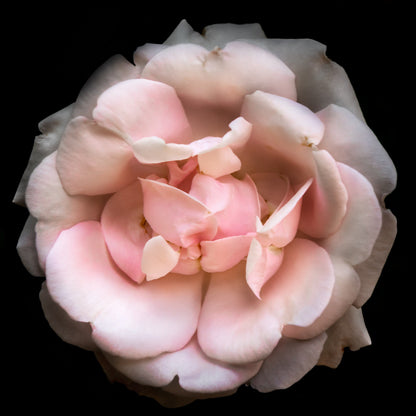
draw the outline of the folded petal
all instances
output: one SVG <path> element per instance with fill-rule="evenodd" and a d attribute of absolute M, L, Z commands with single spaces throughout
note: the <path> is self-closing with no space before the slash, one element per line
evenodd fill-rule
<path fill-rule="evenodd" d="M 317 238 L 323 238 L 327 237 L 336 231 L 339 227 L 346 213 L 348 196 L 347 192 L 341 178 L 336 162 L 328 152 L 324 150 L 320 150 L 312 152 L 316 167 L 316 175 L 311 186 L 305 194 L 302 203 L 302 211 L 299 226 L 300 230 L 312 237 Z"/>
<path fill-rule="evenodd" d="M 202 306 L 198 329 L 198 340 L 203 352 L 213 359 L 239 365 L 259 361 L 267 357 L 273 350 L 280 338 L 282 325 L 277 315 L 270 310 L 267 305 L 256 297 L 248 286 L 245 279 L 245 262 L 240 262 L 237 266 L 226 271 L 212 274 L 204 302 Z"/>
<path fill-rule="evenodd" d="M 216 393 L 237 388 L 253 376 L 260 369 L 261 363 L 251 363 L 246 365 L 236 366 L 212 360 L 203 353 L 195 337 L 183 348 L 178 351 L 165 353 L 155 357 L 138 360 L 128 360 L 124 358 L 106 355 L 107 359 L 111 365 L 134 382 L 142 385 L 158 387 L 165 386 L 172 382 L 174 378 L 178 376 L 179 385 L 188 392 L 207 393 Z"/>
<path fill-rule="evenodd" d="M 373 186 L 380 201 L 395 188 L 396 184 L 397 176 L 396 170 L 391 159 L 375 135 L 367 125 L 361 119 L 345 108 L 335 105 L 330 105 L 316 114 L 322 120 L 325 125 L 325 133 L 319 148 L 325 149 L 339 162 L 341 162 L 357 170 L 367 178 Z"/>
<path fill-rule="evenodd" d="M 352 265 L 359 264 L 369 257 L 380 231 L 382 222 L 381 209 L 378 201 L 371 184 L 364 176 L 354 169 L 339 162 L 338 166 L 341 178 L 348 192 L 348 198 L 346 214 L 338 230 L 328 238 L 322 240 L 320 243 L 332 256 L 341 257 Z"/>
<path fill-rule="evenodd" d="M 275 172 L 278 166 L 279 173 L 287 175 L 295 183 L 301 182 L 313 176 L 314 165 L 311 153 L 312 147 L 321 141 L 324 131 L 324 125 L 314 113 L 306 107 L 296 102 L 286 98 L 261 91 L 257 91 L 245 97 L 241 114 L 246 120 L 252 124 L 252 135 L 247 144 L 241 152 L 236 152 L 246 167 L 247 172 Z"/>
<path fill-rule="evenodd" d="M 247 234 L 249 235 L 241 235 L 222 238 L 210 241 L 201 241 L 201 248 L 202 256 L 200 261 L 202 269 L 207 272 L 213 273 L 225 271 L 235 266 L 248 255 L 249 247 L 254 235 Z"/>
<path fill-rule="evenodd" d="M 137 65 L 134 65 L 121 55 L 118 54 L 110 58 L 99 67 L 90 77 L 82 88 L 74 104 L 74 110 L 73 117 L 84 116 L 88 118 L 92 118 L 92 113 L 97 103 L 98 97 L 106 90 L 116 84 L 123 81 L 140 77 L 141 67 Z"/>
<path fill-rule="evenodd" d="M 87 350 L 95 350 L 96 347 L 92 339 L 92 331 L 89 323 L 76 321 L 70 318 L 68 314 L 52 299 L 49 293 L 45 281 L 42 285 L 39 295 L 40 300 L 43 312 L 49 324 L 56 334 L 58 334 L 61 339 L 70 344 L 75 345 Z"/>
<path fill-rule="evenodd" d="M 257 390 L 261 392 L 269 392 L 278 389 L 284 389 L 289 387 L 298 381 L 317 364 L 325 342 L 327 338 L 327 334 L 323 333 L 311 339 L 301 341 L 283 337 L 271 354 L 264 362 L 259 372 L 250 381 L 250 385 Z"/>
<path fill-rule="evenodd" d="M 179 44 L 165 49 L 153 57 L 144 68 L 142 77 L 162 82 L 174 87 L 181 99 L 185 101 L 193 101 L 198 103 L 222 105 L 228 107 L 236 107 L 240 105 L 244 96 L 257 90 L 261 90 L 293 99 L 296 99 L 296 91 L 293 74 L 280 60 L 270 53 L 251 44 L 239 41 L 229 42 L 223 49 L 217 47 L 209 51 L 201 46 L 193 44 Z M 253 72 L 258 75 L 253 77 Z"/>
<path fill-rule="evenodd" d="M 111 131 L 84 117 L 80 116 L 75 118 L 70 121 L 63 135 L 57 154 L 57 169 L 66 191 L 71 194 L 82 194 L 93 195 L 111 193 L 115 192 L 132 182 L 139 176 L 145 174 L 144 169 L 136 160 L 130 146 L 121 138 Z"/>
<path fill-rule="evenodd" d="M 100 225 L 97 221 L 87 221 L 79 224 L 61 233 L 48 256 L 46 268 L 47 286 L 52 297 L 68 314 L 72 319 L 82 322 L 90 322 L 93 330 L 93 340 L 102 349 L 112 354 L 135 359 L 158 355 L 167 351 L 176 351 L 188 343 L 196 329 L 200 308 L 202 292 L 202 275 L 187 276 L 169 275 L 164 278 L 138 285 L 131 283 L 119 270 L 112 261 L 107 251 Z"/>
<path fill-rule="evenodd" d="M 35 169 L 30 177 L 26 193 L 26 203 L 32 216 L 37 219 L 36 230 L 36 242 L 40 265 L 44 268 L 44 263 L 49 250 L 59 234 L 62 230 L 71 227 L 81 221 L 99 219 L 106 199 L 104 196 L 85 196 L 83 195 L 71 196 L 65 192 L 56 169 L 56 151 L 44 159 Z"/>
<path fill-rule="evenodd" d="M 127 274 L 130 278 L 139 283 L 143 281 L 145 275 L 142 271 L 141 262 L 144 247 L 149 238 L 144 226 L 143 207 L 142 209 L 143 199 L 140 185 L 137 180 L 136 182 L 115 193 L 107 202 L 102 213 L 101 220 L 102 231 L 107 246 L 112 258 L 121 270 Z"/>
<path fill-rule="evenodd" d="M 222 176 L 231 174 L 237 171 L 241 168 L 241 162 L 239 158 L 233 152 L 230 147 L 222 147 L 206 153 L 198 155 L 198 163 L 200 168 L 200 172 L 211 176 L 214 178 L 218 178 Z"/>
<path fill-rule="evenodd" d="M 265 247 L 262 246 L 258 240 L 253 239 L 251 243 L 247 258 L 246 269 L 246 277 L 247 283 L 255 295 L 260 299 L 260 292 L 264 284 L 275 274 L 282 263 L 283 259 L 283 250 L 272 245 Z"/>
<path fill-rule="evenodd" d="M 371 340 L 365 325 L 363 318 L 362 310 L 353 306 L 351 306 L 342 318 L 335 323 L 327 332 L 328 337 L 323 349 L 318 365 L 325 365 L 332 368 L 336 368 L 341 362 L 344 350 L 347 346 L 350 350 L 355 351 L 371 344 Z"/>
<path fill-rule="evenodd" d="M 374 289 L 386 261 L 387 257 L 390 252 L 397 234 L 397 220 L 390 210 L 382 209 L 382 225 L 381 229 L 370 256 L 363 262 L 354 267 L 360 278 L 361 284 L 360 292 L 357 297 L 353 305 L 360 308 L 370 297 Z"/>
<path fill-rule="evenodd" d="M 141 268 L 148 281 L 160 278 L 171 272 L 175 267 L 179 261 L 180 253 L 178 249 L 175 250 L 160 234 L 148 240 L 143 249 L 143 253 L 141 263 Z"/>
<path fill-rule="evenodd" d="M 145 218 L 155 232 L 163 236 L 166 240 L 179 246 L 186 247 L 198 243 L 203 240 L 209 240 L 213 238 L 217 231 L 217 222 L 214 216 L 204 204 L 200 202 L 190 195 L 172 186 L 152 180 L 142 179 L 141 181 L 143 193 L 143 210 Z"/>
<path fill-rule="evenodd" d="M 97 105 L 93 112 L 94 119 L 102 126 L 114 131 L 129 142 L 132 143 L 144 137 L 158 136 L 167 142 L 186 143 L 190 138 L 190 128 L 181 103 L 173 88 L 163 83 L 144 79 L 134 79 L 121 82 L 108 89 L 98 98 Z"/>

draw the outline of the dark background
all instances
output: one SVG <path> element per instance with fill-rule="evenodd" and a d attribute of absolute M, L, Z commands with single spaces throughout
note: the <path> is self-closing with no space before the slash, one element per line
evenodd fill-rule
<path fill-rule="evenodd" d="M 132 5 L 98 8 L 63 5 L 48 8 L 20 7 L 7 8 L 2 17 L 3 94 L 2 127 L 2 182 L 6 189 L 2 194 L 3 219 L 0 230 L 0 238 L 4 280 L 2 302 L 4 309 L 2 322 L 3 392 L 15 411 L 27 408 L 47 414 L 54 414 L 70 408 L 78 409 L 81 415 L 86 408 L 98 411 L 116 409 L 118 413 L 143 411 L 181 413 L 230 409 L 236 412 L 247 411 L 300 414 L 304 411 L 332 413 L 349 410 L 361 415 L 366 410 L 390 408 L 398 415 L 410 401 L 410 387 L 414 386 L 413 326 L 410 321 L 411 305 L 407 299 L 412 290 L 414 273 L 407 262 L 410 251 L 406 236 L 414 224 L 405 209 L 404 190 L 411 189 L 412 167 L 406 161 L 414 135 L 409 127 L 413 120 L 404 116 L 405 102 L 412 81 L 405 73 L 412 65 L 406 19 L 409 13 L 399 1 L 358 2 L 344 1 L 318 2 L 271 2 L 266 6 L 256 2 L 240 3 L 234 7 L 208 2 L 193 3 L 185 7 L 177 3 L 167 6 L 155 2 L 151 6 Z M 10 203 L 28 159 L 39 121 L 74 101 L 80 88 L 92 72 L 110 56 L 120 53 L 130 60 L 136 47 L 148 42 L 162 43 L 183 17 L 199 32 L 208 24 L 223 22 L 245 23 L 260 22 L 268 37 L 297 38 L 308 37 L 328 45 L 327 55 L 345 68 L 355 89 L 367 122 L 395 162 L 399 175 L 399 184 L 395 192 L 387 198 L 387 204 L 399 219 L 399 235 L 373 296 L 362 309 L 373 345 L 353 353 L 347 351 L 338 369 L 316 368 L 288 390 L 264 394 L 243 386 L 235 396 L 198 402 L 177 410 L 166 410 L 150 399 L 139 397 L 122 386 L 109 384 L 93 354 L 64 343 L 51 330 L 43 316 L 38 298 L 41 279 L 30 276 L 21 264 L 14 248 L 27 215 L 26 210 Z"/>

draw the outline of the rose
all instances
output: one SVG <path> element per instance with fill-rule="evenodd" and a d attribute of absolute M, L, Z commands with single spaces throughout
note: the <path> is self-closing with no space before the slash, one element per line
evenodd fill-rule
<path fill-rule="evenodd" d="M 84 86 L 75 103 L 43 121 L 27 168 L 16 195 L 16 202 L 26 202 L 31 214 L 18 241 L 18 251 L 26 267 L 34 275 L 47 275 L 40 294 L 45 315 L 53 329 L 67 342 L 95 351 L 108 376 L 174 407 L 198 398 L 230 394 L 244 382 L 263 392 L 290 386 L 318 363 L 334 367 L 340 362 L 343 348 L 357 349 L 370 343 L 360 308 L 371 295 L 397 231 L 393 214 L 384 208 L 383 198 L 395 188 L 396 174 L 391 160 L 364 121 L 349 80 L 341 68 L 326 58 L 324 46 L 311 40 L 268 40 L 258 25 L 213 25 L 201 37 L 183 21 L 163 45 L 144 44 L 134 55 L 135 66 L 118 55 L 103 65 Z"/>

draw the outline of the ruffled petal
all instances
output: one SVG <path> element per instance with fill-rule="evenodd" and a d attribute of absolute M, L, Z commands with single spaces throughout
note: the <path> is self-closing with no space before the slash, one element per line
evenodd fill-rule
<path fill-rule="evenodd" d="M 336 368 L 341 362 L 344 350 L 347 346 L 350 350 L 355 351 L 371 344 L 371 340 L 365 325 L 363 318 L 362 310 L 353 306 L 351 306 L 343 317 L 334 324 L 327 332 L 328 338 L 324 346 L 318 365 L 325 365 L 332 368 Z"/>
<path fill-rule="evenodd" d="M 93 110 L 96 106 L 98 97 L 107 89 L 120 82 L 131 79 L 136 79 L 140 77 L 141 67 L 137 65 L 134 65 L 121 55 L 115 55 L 102 64 L 90 77 L 82 88 L 74 104 L 74 110 L 73 117 L 84 116 L 91 119 Z"/>
<path fill-rule="evenodd" d="M 214 178 L 219 178 L 219 177 L 231 174 L 237 171 L 241 168 L 241 162 L 239 158 L 233 152 L 230 147 L 223 147 L 225 148 L 220 148 L 207 153 L 202 154 L 198 156 L 198 162 L 200 170 L 203 173 L 211 176 Z"/>
<path fill-rule="evenodd" d="M 370 297 L 375 287 L 384 265 L 393 245 L 397 232 L 397 220 L 390 210 L 382 209 L 382 227 L 378 237 L 374 245 L 371 255 L 362 263 L 355 266 L 355 269 L 360 277 L 361 285 L 360 291 L 353 305 L 360 308 Z"/>
<path fill-rule="evenodd" d="M 201 250 L 202 256 L 200 262 L 202 269 L 207 272 L 213 273 L 225 271 L 235 266 L 247 256 L 251 242 L 254 236 L 254 232 L 253 235 L 242 235 L 227 237 L 210 241 L 201 241 Z"/>
<path fill-rule="evenodd" d="M 152 180 L 141 179 L 144 200 L 143 207 L 144 216 L 154 231 L 163 236 L 166 240 L 179 246 L 186 247 L 198 243 L 203 240 L 211 240 L 215 235 L 217 231 L 217 221 L 213 215 L 205 205 L 186 193 L 172 186 Z"/>
<path fill-rule="evenodd" d="M 336 162 L 326 150 L 319 150 L 312 153 L 316 166 L 316 175 L 310 188 L 303 197 L 302 206 L 302 211 L 299 225 L 299 229 L 308 235 L 315 238 L 323 238 L 327 237 L 336 231 L 340 225 L 346 213 L 348 196 L 347 192 L 341 178 Z"/>
<path fill-rule="evenodd" d="M 148 281 L 151 280 L 157 279 L 166 275 L 172 271 L 178 263 L 180 255 L 180 250 L 173 248 L 160 234 L 148 240 L 143 249 L 143 253 L 141 263 L 141 268 Z"/>
<path fill-rule="evenodd" d="M 177 375 L 180 386 L 188 392 L 205 393 L 217 393 L 237 388 L 253 376 L 261 366 L 261 362 L 238 366 L 231 365 L 212 360 L 203 353 L 195 337 L 183 349 L 173 352 L 165 353 L 153 358 L 147 358 L 135 361 L 113 356 L 105 355 L 111 365 L 134 382 L 142 385 L 158 387 L 167 386 Z"/>
<path fill-rule="evenodd" d="M 252 135 L 247 144 L 241 152 L 236 152 L 247 172 L 276 172 L 276 169 L 290 178 L 292 182 L 299 183 L 313 176 L 315 168 L 311 153 L 314 146 L 321 141 L 324 131 L 324 125 L 314 113 L 304 106 L 289 99 L 261 91 L 257 91 L 245 97 L 241 113 L 244 118 L 252 124 Z"/>
<path fill-rule="evenodd" d="M 330 105 L 316 114 L 325 123 L 325 133 L 319 148 L 325 149 L 339 162 L 341 162 L 355 169 L 365 176 L 373 186 L 380 201 L 395 188 L 397 179 L 397 172 L 391 159 L 374 134 L 368 126 L 361 119 L 345 108 L 335 105 Z"/>
<path fill-rule="evenodd" d="M 111 196 L 107 202 L 102 213 L 101 220 L 102 231 L 109 251 L 113 259 L 120 269 L 127 274 L 130 278 L 139 283 L 143 281 L 145 276 L 141 267 L 141 260 L 144 247 L 149 238 L 144 226 L 143 207 L 142 209 L 143 199 L 140 185 L 137 181 Z"/>
<path fill-rule="evenodd" d="M 175 88 L 179 96 L 183 101 L 217 105 L 236 108 L 240 105 L 244 96 L 257 90 L 261 90 L 293 99 L 296 99 L 296 91 L 293 74 L 278 58 L 263 49 L 241 41 L 234 41 L 225 45 L 224 49 L 216 48 L 210 51 L 201 46 L 193 44 L 179 44 L 165 49 L 153 57 L 145 67 L 142 73 L 143 78 L 162 82 Z M 254 72 L 257 76 L 253 77 Z"/>
<path fill-rule="evenodd" d="M 226 271 L 212 274 L 210 282 L 202 308 L 198 328 L 198 340 L 203 352 L 213 359 L 239 365 L 263 360 L 270 354 L 280 339 L 282 324 L 278 318 L 267 306 L 255 296 L 245 281 L 245 262 L 240 262 L 237 266 Z"/>
<path fill-rule="evenodd" d="M 71 196 L 66 193 L 63 187 L 56 169 L 56 151 L 48 156 L 36 167 L 31 176 L 28 185 L 26 193 L 26 202 L 31 215 L 37 219 L 36 230 L 36 242 L 40 265 L 43 267 L 47 254 L 61 231 L 74 225 L 82 221 L 99 219 L 106 199 L 106 196 L 85 196 L 83 195 Z"/>
<path fill-rule="evenodd" d="M 71 120 L 64 133 L 57 154 L 57 169 L 66 191 L 70 194 L 82 194 L 93 195 L 111 193 L 115 192 L 132 182 L 139 176 L 143 175 L 144 168 L 137 162 L 129 145 L 114 133 L 102 127 L 95 122 L 81 116 Z"/>
<path fill-rule="evenodd" d="M 158 136 L 167 142 L 184 143 L 188 142 L 191 137 L 190 127 L 181 103 L 173 88 L 163 83 L 144 79 L 134 79 L 121 82 L 108 89 L 98 98 L 97 105 L 93 112 L 93 118 L 102 126 L 114 131 L 130 143 L 134 142 L 144 137 Z"/>
<path fill-rule="evenodd" d="M 308 340 L 301 341 L 283 337 L 271 354 L 264 362 L 259 372 L 250 381 L 250 385 L 257 390 L 261 392 L 269 392 L 278 389 L 284 389 L 289 387 L 298 381 L 316 365 L 318 361 L 327 337 L 324 332 L 316 337 Z"/>
<path fill-rule="evenodd" d="M 68 343 L 82 348 L 88 350 L 96 350 L 96 347 L 92 339 L 92 331 L 89 323 L 76 321 L 70 318 L 68 314 L 52 299 L 49 293 L 45 281 L 42 285 L 39 295 L 40 300 L 43 312 L 49 324 L 56 334 L 58 334 L 61 339 Z"/>
<path fill-rule="evenodd" d="M 128 280 L 113 263 L 107 251 L 100 224 L 94 221 L 87 221 L 79 224 L 61 233 L 47 258 L 46 271 L 48 289 L 52 297 L 69 315 L 72 319 L 82 322 L 90 322 L 93 329 L 93 341 L 102 349 L 112 354 L 135 359 L 158 355 L 167 351 L 176 351 L 187 344 L 195 332 L 200 310 L 202 291 L 202 275 L 182 276 L 172 274 L 161 279 L 137 285 Z"/>
<path fill-rule="evenodd" d="M 369 257 L 381 229 L 382 219 L 380 206 L 371 184 L 364 176 L 354 169 L 341 163 L 338 163 L 339 173 L 348 193 L 347 211 L 339 229 L 329 237 L 319 242 L 333 257 L 341 257 L 352 265 L 359 264 Z"/>

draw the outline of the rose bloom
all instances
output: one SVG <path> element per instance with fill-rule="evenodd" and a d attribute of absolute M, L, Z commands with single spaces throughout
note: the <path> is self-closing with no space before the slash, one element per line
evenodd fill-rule
<path fill-rule="evenodd" d="M 262 392 L 290 387 L 317 364 L 336 368 L 347 346 L 353 351 L 370 344 L 361 309 L 373 291 L 396 234 L 396 219 L 382 201 L 396 186 L 396 173 L 393 163 L 365 121 L 345 71 L 325 56 L 325 46 L 310 39 L 267 39 L 259 25 L 222 24 L 209 26 L 200 36 L 183 20 L 164 44 L 146 44 L 135 51 L 133 64 L 121 56 L 112 57 L 91 76 L 74 103 L 42 121 L 30 160 L 16 194 L 15 202 L 27 205 L 30 215 L 18 242 L 18 252 L 26 268 L 35 276 L 47 276 L 39 295 L 48 323 L 64 341 L 94 352 L 110 380 L 117 381 L 168 406 L 180 406 L 200 398 L 230 395 L 245 383 Z"/>

